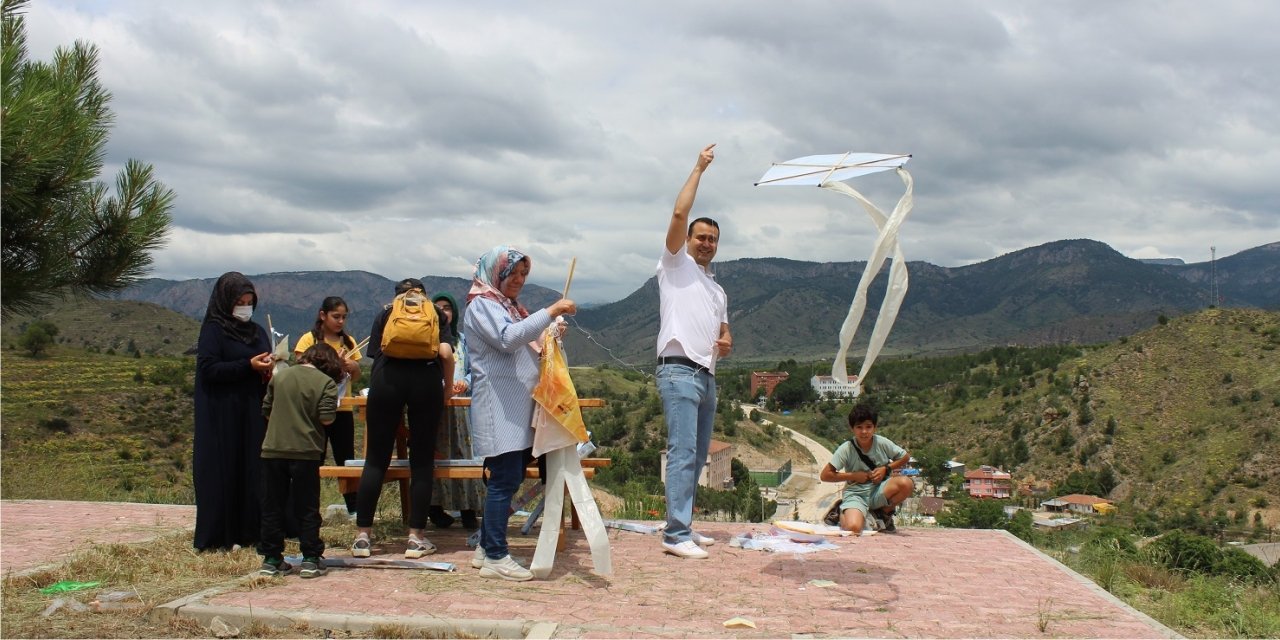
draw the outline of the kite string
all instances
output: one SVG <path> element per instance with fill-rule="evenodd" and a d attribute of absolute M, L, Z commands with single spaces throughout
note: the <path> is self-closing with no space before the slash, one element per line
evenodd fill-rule
<path fill-rule="evenodd" d="M 601 349 L 615 362 L 623 367 L 639 373 L 646 381 L 651 380 L 656 380 L 652 372 L 641 369 L 636 365 L 625 361 L 614 354 L 613 350 L 598 342 L 593 335 L 581 326 L 573 316 L 567 316 L 569 319 L 570 324 L 586 337 L 590 342 Z"/>

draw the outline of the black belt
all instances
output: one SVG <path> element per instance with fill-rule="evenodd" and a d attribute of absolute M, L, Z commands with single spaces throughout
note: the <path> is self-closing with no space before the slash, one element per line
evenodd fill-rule
<path fill-rule="evenodd" d="M 658 358 L 659 365 L 673 364 L 686 366 L 698 370 L 710 373 L 708 368 L 686 357 L 680 356 L 662 356 Z"/>

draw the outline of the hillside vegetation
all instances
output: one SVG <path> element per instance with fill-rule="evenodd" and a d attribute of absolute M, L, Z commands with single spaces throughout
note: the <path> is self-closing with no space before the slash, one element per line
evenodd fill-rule
<path fill-rule="evenodd" d="M 194 362 L 191 358 L 108 355 L 70 347 L 58 347 L 46 358 L 29 358 L 7 349 L 3 359 L 3 401 L 0 412 L 4 427 L 0 434 L 3 474 L 0 478 L 0 491 L 6 499 L 31 498 L 180 503 L 193 502 L 190 471 L 193 407 L 190 393 Z"/>
<path fill-rule="evenodd" d="M 915 452 L 932 445 L 946 446 L 971 469 L 985 463 L 1010 469 L 1020 486 L 1048 490 L 1073 478 L 1111 477 L 1111 496 L 1135 509 L 1173 515 L 1190 512 L 1226 519 L 1236 524 L 1280 525 L 1280 471 L 1274 464 L 1280 455 L 1280 313 L 1238 309 L 1211 309 L 1171 319 L 1112 344 L 1081 347 L 998 348 L 968 355 L 926 359 L 898 359 L 878 363 L 867 382 L 868 397 L 882 406 L 883 433 Z M 841 405 L 819 403 L 780 419 L 833 443 L 848 436 Z"/>
<path fill-rule="evenodd" d="M 1060 485 L 1076 474 L 1109 475 L 1112 497 L 1140 510 L 1220 516 L 1238 524 L 1280 524 L 1280 408 L 1280 312 L 1213 309 L 1175 318 L 1108 345 L 994 349 L 956 357 L 885 359 L 867 381 L 868 396 L 881 404 L 885 434 L 915 451 L 934 445 L 943 445 L 971 467 L 987 463 L 1011 469 L 1020 485 L 1044 489 Z M 33 359 L 8 346 L 4 352 L 3 420 L 4 496 L 189 502 L 191 410 L 190 387 L 194 361 L 188 357 L 106 354 L 96 346 L 77 348 L 89 335 L 65 328 L 51 356 Z M 616 464 L 600 476 L 601 484 L 619 491 L 629 483 L 649 494 L 659 495 L 660 452 L 666 441 L 660 402 L 649 370 L 602 368 L 573 370 L 580 395 L 605 398 L 608 406 L 585 414 L 596 443 Z M 770 469 L 790 458 L 808 460 L 784 435 L 744 419 L 735 404 L 747 397 L 747 369 L 721 372 L 722 399 L 715 437 L 732 443 L 751 469 Z M 846 406 L 824 401 L 776 419 L 833 444 L 847 437 Z M 105 339 L 136 343 L 140 354 L 150 350 L 145 333 L 164 335 L 142 314 L 125 316 L 139 332 Z M 797 376 L 807 380 L 814 367 L 790 362 Z M 16 326 L 7 326 L 7 344 Z"/>
<path fill-rule="evenodd" d="M 180 355 L 195 346 L 199 335 L 199 321 L 159 305 L 134 301 L 73 297 L 56 301 L 36 312 L 5 319 L 1 339 L 6 350 L 12 348 L 29 323 L 36 320 L 48 320 L 58 327 L 57 343 L 64 346 L 96 351 L 132 355 L 136 351 L 146 355 Z"/>

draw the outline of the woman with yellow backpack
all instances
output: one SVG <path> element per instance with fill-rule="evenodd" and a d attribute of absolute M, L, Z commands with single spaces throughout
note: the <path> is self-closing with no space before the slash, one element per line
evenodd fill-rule
<path fill-rule="evenodd" d="M 372 523 L 393 449 L 396 430 L 407 410 L 411 472 L 410 491 L 409 535 L 404 557 L 413 559 L 434 553 L 437 549 L 424 535 L 432 491 L 436 434 L 447 392 L 442 381 L 453 379 L 452 335 L 448 321 L 429 299 L 420 280 L 409 278 L 396 284 L 396 298 L 375 320 L 371 329 L 368 354 L 373 361 L 366 411 L 366 457 L 357 495 L 357 535 L 352 547 L 353 557 L 370 557 L 372 548 Z"/>

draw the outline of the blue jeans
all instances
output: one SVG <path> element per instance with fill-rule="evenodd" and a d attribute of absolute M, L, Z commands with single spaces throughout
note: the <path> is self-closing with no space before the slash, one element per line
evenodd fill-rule
<path fill-rule="evenodd" d="M 664 533 L 664 541 L 674 544 L 690 540 L 694 500 L 700 474 L 706 463 L 711 439 L 716 408 L 716 383 L 713 375 L 705 371 L 678 364 L 664 364 L 657 368 L 657 385 L 663 406 L 668 433 L 665 489 L 667 513 L 667 526 Z"/>
<path fill-rule="evenodd" d="M 522 483 L 530 454 L 530 450 L 521 450 L 508 452 L 485 458 L 484 465 L 489 474 L 486 484 L 486 494 L 481 531 L 480 545 L 485 551 L 487 558 L 498 560 L 508 555 L 507 532 L 511 503 L 514 495 Z"/>

